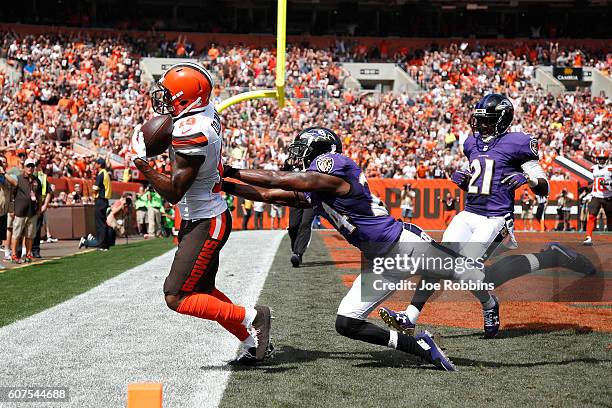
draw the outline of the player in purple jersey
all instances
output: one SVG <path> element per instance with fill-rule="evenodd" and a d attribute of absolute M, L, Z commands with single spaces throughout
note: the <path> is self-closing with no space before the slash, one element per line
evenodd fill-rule
<path fill-rule="evenodd" d="M 539 163 L 537 140 L 522 132 L 507 132 L 513 119 L 514 111 L 511 101 L 503 95 L 495 94 L 487 94 L 475 107 L 471 120 L 473 134 L 462 142 L 463 152 L 468 160 L 469 169 L 458 170 L 452 174 L 451 180 L 467 193 L 464 210 L 455 216 L 443 234 L 442 243 L 463 256 L 486 259 L 502 240 L 507 239 L 511 248 L 517 247 L 513 231 L 515 189 L 527 183 L 535 194 L 541 196 L 548 196 L 548 184 L 546 176 Z M 397 312 L 384 308 L 380 310 L 381 317 L 393 327 L 397 329 L 396 318 L 401 321 L 405 332 L 413 331 L 421 310 L 434 291 L 425 289 L 416 291 L 410 306 L 404 312 Z M 495 337 L 500 326 L 499 308 L 498 299 L 487 291 L 472 291 L 482 304 L 485 338 Z"/>
<path fill-rule="evenodd" d="M 307 171 L 299 172 L 237 169 L 225 166 L 224 177 L 237 179 L 248 184 L 237 184 L 223 180 L 222 189 L 228 193 L 254 200 L 298 207 L 312 207 L 317 214 L 327 219 L 350 243 L 359 248 L 367 259 L 386 256 L 400 243 L 410 252 L 410 256 L 417 257 L 416 251 L 429 254 L 443 253 L 456 259 L 460 256 L 436 243 L 416 225 L 403 223 L 392 218 L 380 200 L 371 194 L 365 176 L 354 162 L 342 154 L 342 146 L 340 140 L 331 130 L 317 127 L 304 129 L 289 147 L 291 164 Z M 415 337 L 394 331 L 387 330 L 366 321 L 367 316 L 395 290 L 390 288 L 377 291 L 372 298 L 364 299 L 361 292 L 362 275 L 360 275 L 339 306 L 336 319 L 336 329 L 339 334 L 350 338 L 397 349 L 418 356 L 444 370 L 454 371 L 455 367 L 436 344 L 430 334 L 425 331 Z M 592 269 L 584 265 L 584 258 L 572 253 L 563 252 L 564 248 L 557 245 L 540 254 L 530 254 L 531 258 L 516 255 L 514 260 L 506 259 L 502 265 L 493 265 L 490 271 L 491 283 L 498 284 L 536 269 L 563 264 L 574 269 Z M 454 280 L 485 281 L 485 274 L 481 269 L 468 267 L 464 273 L 448 272 L 437 270 L 418 271 L 419 274 Z"/>
<path fill-rule="evenodd" d="M 325 218 L 353 245 L 360 249 L 367 258 L 385 255 L 397 242 L 427 242 L 432 240 L 414 224 L 405 225 L 391 217 L 380 199 L 371 194 L 365 177 L 360 168 L 350 159 L 342 154 L 342 144 L 337 135 L 329 129 L 317 127 L 303 130 L 289 147 L 290 164 L 304 171 L 296 172 L 260 170 L 240 170 L 229 167 L 224 168 L 224 176 L 237 179 L 251 185 L 240 185 L 224 181 L 222 187 L 228 193 L 259 201 L 271 202 L 298 207 L 312 207 L 315 213 Z M 455 367 L 436 344 L 428 331 L 414 337 L 387 330 L 379 326 L 366 321 L 367 315 L 393 291 L 385 291 L 377 294 L 378 299 L 371 301 L 361 301 L 361 275 L 340 304 L 336 321 L 336 331 L 347 337 L 394 348 L 418 356 L 444 370 L 454 371 Z M 459 276 L 448 276 L 449 279 L 459 279 Z"/>

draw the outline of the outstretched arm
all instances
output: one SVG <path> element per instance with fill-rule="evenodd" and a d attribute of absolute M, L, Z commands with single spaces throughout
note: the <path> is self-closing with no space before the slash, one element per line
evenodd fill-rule
<path fill-rule="evenodd" d="M 205 156 L 199 155 L 193 156 L 176 153 L 171 176 L 160 173 L 149 165 L 145 160 L 138 158 L 134 160 L 134 164 L 144 175 L 158 193 L 165 199 L 174 205 L 182 198 L 197 176 L 200 166 L 205 161 Z"/>
<path fill-rule="evenodd" d="M 224 170 L 224 177 L 233 178 L 255 186 L 263 187 L 269 189 L 281 189 L 287 191 L 297 191 L 302 192 L 321 191 L 340 196 L 350 193 L 350 184 L 340 177 L 314 172 L 295 172 L 283 171 L 261 170 L 252 170 L 236 169 L 225 165 Z"/>
<path fill-rule="evenodd" d="M 229 194 L 240 196 L 249 200 L 302 208 L 306 208 L 310 207 L 310 203 L 306 199 L 303 193 L 296 191 L 288 191 L 280 189 L 269 189 L 243 184 L 238 184 L 223 180 L 222 190 Z"/>
<path fill-rule="evenodd" d="M 537 160 L 533 160 L 524 163 L 520 166 L 527 176 L 528 181 L 528 185 L 532 191 L 537 195 L 542 196 L 548 196 L 549 192 L 549 187 L 547 177 L 545 172 Z"/>

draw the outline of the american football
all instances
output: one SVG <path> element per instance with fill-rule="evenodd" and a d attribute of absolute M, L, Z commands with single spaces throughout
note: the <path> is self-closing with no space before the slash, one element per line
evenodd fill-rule
<path fill-rule="evenodd" d="M 173 120 L 170 115 L 159 115 L 161 116 L 156 116 L 150 119 L 143 124 L 141 130 L 143 132 L 147 155 L 148 156 L 156 156 L 165 152 L 170 145 L 172 140 Z"/>
<path fill-rule="evenodd" d="M 99 408 L 376 407 L 611 407 L 612 358 L 612 2 L 603 0 L 251 0 L 78 0 L 32 1 L 0 10 L 0 281 L 0 406 Z"/>

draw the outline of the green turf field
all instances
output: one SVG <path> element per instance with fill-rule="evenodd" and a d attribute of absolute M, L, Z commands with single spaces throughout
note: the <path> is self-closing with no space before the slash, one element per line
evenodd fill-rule
<path fill-rule="evenodd" d="M 233 372 L 221 403 L 222 407 L 266 406 L 299 407 L 305 406 L 328 407 L 401 407 L 415 405 L 421 407 L 471 406 L 494 407 L 538 406 L 555 407 L 612 406 L 611 376 L 612 366 L 611 335 L 603 333 L 583 333 L 571 331 L 503 331 L 497 339 L 485 341 L 478 330 L 437 327 L 428 327 L 434 332 L 443 334 L 447 353 L 461 370 L 455 374 L 438 371 L 428 365 L 420 366 L 417 360 L 400 352 L 358 342 L 337 335 L 334 329 L 335 311 L 346 290 L 340 276 L 347 272 L 336 269 L 318 234 L 314 235 L 302 269 L 290 268 L 288 236 L 282 243 L 258 302 L 274 308 L 273 339 L 278 351 L 272 360 L 256 368 L 240 369 Z"/>
<path fill-rule="evenodd" d="M 0 274 L 0 327 L 39 312 L 82 293 L 119 274 L 131 268 L 139 265 L 173 248 L 172 239 L 154 239 L 123 245 L 117 245 L 107 252 L 101 252 L 95 251 L 79 254 L 21 268 L 12 269 Z"/>

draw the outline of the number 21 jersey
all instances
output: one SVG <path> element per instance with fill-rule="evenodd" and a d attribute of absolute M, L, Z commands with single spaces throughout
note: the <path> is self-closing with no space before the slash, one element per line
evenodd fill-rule
<path fill-rule="evenodd" d="M 512 174 L 525 172 L 527 163 L 539 161 L 537 140 L 522 132 L 509 132 L 497 137 L 487 144 L 481 139 L 473 135 L 468 136 L 463 145 L 463 151 L 469 162 L 472 175 L 468 188 L 465 206 L 466 211 L 485 216 L 501 216 L 514 213 L 514 205 L 515 189 L 501 183 L 503 179 Z"/>

